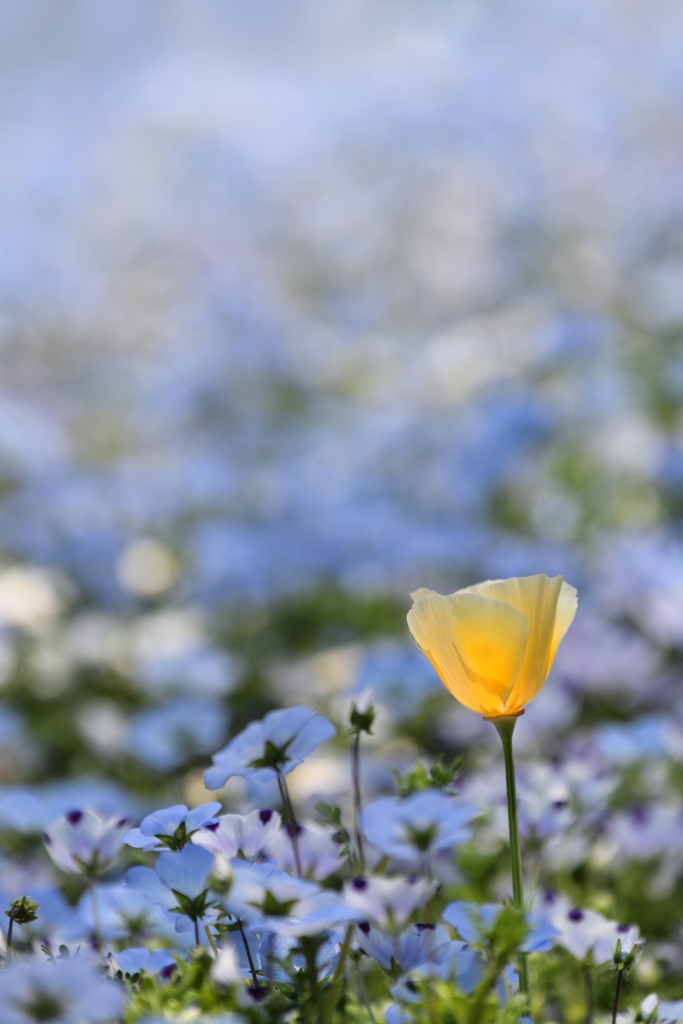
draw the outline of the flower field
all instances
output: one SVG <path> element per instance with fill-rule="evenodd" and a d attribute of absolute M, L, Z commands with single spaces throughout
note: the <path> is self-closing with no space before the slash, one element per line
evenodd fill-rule
<path fill-rule="evenodd" d="M 675 0 L 511 0 L 355 0 L 329 8 L 312 0 L 169 3 L 0 0 L 0 352 L 0 1024 L 529 1024 L 659 1024 L 683 1020 L 683 12 Z"/>

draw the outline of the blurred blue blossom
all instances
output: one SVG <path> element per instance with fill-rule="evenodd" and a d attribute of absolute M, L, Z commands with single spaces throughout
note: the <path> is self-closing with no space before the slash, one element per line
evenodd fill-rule
<path fill-rule="evenodd" d="M 142 763 L 158 771 L 167 771 L 175 768 L 200 753 L 204 753 L 216 746 L 225 733 L 228 719 L 225 711 L 218 703 L 208 700 L 180 698 L 160 706 L 148 708 L 131 719 L 128 740 L 129 751 Z"/>
<path fill-rule="evenodd" d="M 287 774 L 300 764 L 306 756 L 335 734 L 335 728 L 325 717 L 306 707 L 293 707 L 269 712 L 261 722 L 253 722 L 241 733 L 234 737 L 226 747 L 213 756 L 214 767 L 205 772 L 205 784 L 208 789 L 220 789 L 231 776 L 237 775 L 260 782 L 267 782 Z"/>

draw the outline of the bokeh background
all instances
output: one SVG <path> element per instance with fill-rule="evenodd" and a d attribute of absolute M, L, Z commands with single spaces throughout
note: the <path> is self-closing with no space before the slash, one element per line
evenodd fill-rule
<path fill-rule="evenodd" d="M 595 811 L 555 824 L 563 852 L 546 869 L 568 871 L 577 887 L 592 863 L 592 905 L 637 914 L 657 932 L 670 927 L 651 909 L 681 893 L 683 718 L 683 8 L 674 0 L 405 0 L 288 1 L 150 0 L 1 0 L 0 13 L 0 837 L 5 853 L 38 851 L 40 829 L 57 814 L 84 803 L 137 815 L 164 802 L 203 803 L 202 768 L 231 735 L 272 706 L 313 703 L 341 724 L 352 695 L 373 686 L 380 714 L 364 770 L 367 791 L 391 788 L 388 762 L 405 768 L 422 752 L 466 753 L 464 786 L 503 801 L 499 754 L 485 724 L 456 705 L 412 646 L 404 623 L 411 588 L 428 585 L 447 592 L 487 577 L 561 572 L 580 589 L 580 609 L 549 682 L 517 732 L 532 800 L 563 813 L 578 800 Z M 350 785 L 342 737 L 291 775 L 293 793 L 303 807 L 317 795 L 345 802 Z M 639 898 L 607 884 L 615 852 L 646 867 Z M 0 888 L 14 897 L 25 878 L 5 859 Z M 222 795 L 229 810 L 245 806 L 246 787 L 234 779 Z"/>

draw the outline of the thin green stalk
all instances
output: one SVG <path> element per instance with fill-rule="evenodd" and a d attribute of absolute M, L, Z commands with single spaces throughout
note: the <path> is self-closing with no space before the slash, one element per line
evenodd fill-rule
<path fill-rule="evenodd" d="M 343 984 L 345 967 L 354 928 L 353 922 L 347 928 L 343 942 L 340 949 L 340 954 L 328 991 L 327 997 L 324 1001 L 323 1006 L 324 1013 L 321 1019 L 325 1024 L 332 1021 L 341 993 Z"/>
<path fill-rule="evenodd" d="M 318 975 L 316 959 L 316 947 L 310 939 L 306 946 L 305 960 L 310 992 L 310 997 L 307 1005 L 311 1022 L 311 1024 L 318 1024 L 320 1017 L 319 996 Z"/>
<path fill-rule="evenodd" d="M 501 739 L 504 755 L 508 811 L 510 853 L 514 906 L 523 913 L 526 909 L 524 901 L 522 865 L 518 823 L 516 788 L 512 741 L 512 737 L 518 716 L 502 716 L 489 719 L 495 727 Z M 531 1007 L 530 979 L 527 954 L 520 954 L 518 967 L 520 991 L 527 999 Z"/>
<path fill-rule="evenodd" d="M 361 827 L 361 817 L 362 801 L 360 775 L 360 740 L 361 730 L 357 729 L 355 735 L 352 751 L 352 769 L 354 800 L 354 830 L 360 876 L 365 874 L 365 865 L 364 848 Z"/>
<path fill-rule="evenodd" d="M 616 1024 L 617 1016 L 619 1008 L 620 993 L 624 970 L 618 970 L 617 975 L 617 981 L 612 1013 L 612 1024 Z"/>
<path fill-rule="evenodd" d="M 243 943 L 248 961 L 250 973 L 252 974 L 253 985 L 257 992 L 260 986 L 256 972 L 254 963 L 249 945 L 243 926 L 243 922 L 238 919 L 238 927 Z"/>
<path fill-rule="evenodd" d="M 594 1006 L 593 967 L 586 963 L 583 968 L 585 990 L 586 1002 L 586 1013 L 585 1024 L 593 1024 Z"/>
<path fill-rule="evenodd" d="M 99 954 L 101 948 L 101 930 L 99 916 L 98 904 L 94 882 L 91 878 L 88 883 L 91 901 L 94 929 L 94 938 L 96 948 Z"/>
<path fill-rule="evenodd" d="M 278 775 L 278 783 L 283 809 L 292 846 L 297 874 L 301 878 L 303 875 L 300 854 L 298 845 L 297 824 L 289 792 L 286 781 L 282 776 Z"/>
<path fill-rule="evenodd" d="M 9 916 L 9 920 L 7 936 L 7 944 L 8 964 L 11 964 L 12 960 L 12 942 L 13 930 L 14 918 L 11 913 Z"/>

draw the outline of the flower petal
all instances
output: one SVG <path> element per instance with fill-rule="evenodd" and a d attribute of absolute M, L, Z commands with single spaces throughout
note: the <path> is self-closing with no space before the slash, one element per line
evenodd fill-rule
<path fill-rule="evenodd" d="M 513 713 L 523 708 L 541 689 L 549 673 L 554 653 L 553 647 L 558 605 L 564 581 L 562 576 L 550 578 L 543 574 L 482 583 L 467 589 L 466 593 L 475 594 L 499 601 L 503 601 L 523 614 L 529 623 L 530 633 L 523 664 L 514 688 L 505 707 L 505 713 Z M 573 617 L 573 611 L 560 637 L 564 635 Z"/>
<path fill-rule="evenodd" d="M 408 614 L 408 625 L 419 647 L 432 664 L 449 691 L 464 705 L 483 714 L 501 715 L 504 711 L 505 703 L 514 686 L 523 663 L 529 635 L 529 624 L 524 614 L 507 603 L 468 592 L 459 592 L 446 598 L 432 592 L 420 592 L 421 596 Z"/>

